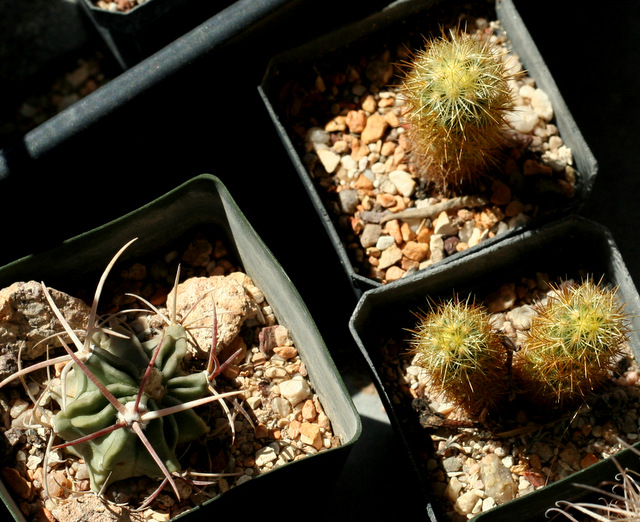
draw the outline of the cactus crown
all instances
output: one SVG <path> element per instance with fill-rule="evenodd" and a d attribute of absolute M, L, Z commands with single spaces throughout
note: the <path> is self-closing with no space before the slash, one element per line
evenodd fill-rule
<path fill-rule="evenodd" d="M 418 314 L 418 321 L 411 340 L 412 352 L 418 356 L 416 362 L 426 370 L 433 382 L 434 389 L 473 414 L 477 414 L 498 404 L 502 395 L 507 389 L 504 375 L 506 371 L 506 352 L 502 344 L 501 337 L 492 329 L 489 315 L 484 308 L 468 300 L 462 301 L 455 297 L 447 301 L 432 306 L 430 313 Z"/>
<path fill-rule="evenodd" d="M 628 334 L 624 306 L 617 301 L 617 289 L 609 290 L 601 283 L 596 283 L 590 278 L 579 284 L 566 284 L 553 286 L 546 304 L 538 304 L 522 348 L 515 361 L 522 379 L 535 382 L 536 395 L 546 395 L 557 403 L 571 402 L 584 397 L 585 393 L 602 384 L 611 374 Z"/>
<path fill-rule="evenodd" d="M 505 66 L 502 51 L 485 37 L 468 34 L 459 29 L 449 31 L 451 35 L 428 41 L 426 48 L 417 53 L 407 67 L 401 91 L 406 100 L 410 142 L 415 161 L 426 178 L 441 188 L 456 188 L 464 184 L 475 185 L 498 160 L 498 153 L 505 143 L 505 113 L 513 106 L 509 82 L 512 77 Z"/>
<path fill-rule="evenodd" d="M 144 345 L 136 337 L 121 329 L 114 330 L 127 336 L 123 337 L 98 332 L 93 336 L 91 356 L 84 362 L 85 366 L 124 407 L 121 411 L 109 402 L 98 386 L 77 366 L 69 372 L 65 383 L 67 392 L 57 400 L 64 406 L 53 418 L 54 431 L 64 440 L 69 442 L 89 436 L 115 425 L 122 424 L 126 427 L 67 447 L 70 451 L 85 460 L 90 474 L 92 490 L 99 491 L 110 483 L 126 478 L 143 475 L 155 478 L 162 477 L 161 469 L 134 430 L 127 427 L 137 420 L 143 429 L 146 437 L 169 472 L 181 470 L 175 450 L 179 444 L 195 440 L 210 429 L 192 409 L 151 420 L 146 420 L 143 414 L 201 398 L 207 391 L 208 379 L 204 373 L 184 374 L 180 363 L 187 352 L 187 333 L 181 325 L 173 325 Z"/>

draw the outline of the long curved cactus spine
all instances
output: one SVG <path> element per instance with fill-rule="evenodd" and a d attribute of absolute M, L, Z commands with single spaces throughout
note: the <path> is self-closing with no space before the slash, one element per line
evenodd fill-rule
<path fill-rule="evenodd" d="M 501 335 L 492 328 L 489 313 L 482 307 L 469 300 L 461 301 L 456 297 L 433 306 L 430 312 L 418 314 L 418 320 L 411 339 L 412 353 L 417 354 L 417 363 L 425 369 L 431 378 L 435 390 L 474 416 L 481 416 L 501 403 L 509 390 L 507 354 Z"/>
<path fill-rule="evenodd" d="M 485 37 L 467 34 L 458 28 L 450 31 L 450 35 L 428 41 L 426 48 L 416 53 L 408 64 L 401 90 L 407 106 L 406 118 L 409 123 L 408 134 L 414 159 L 421 174 L 440 188 L 458 189 L 461 185 L 475 185 L 497 161 L 500 149 L 505 145 L 506 114 L 513 106 L 509 81 L 514 77 L 505 66 L 502 51 Z"/>
<path fill-rule="evenodd" d="M 186 328 L 174 318 L 166 318 L 152 305 L 141 299 L 164 319 L 166 326 L 157 336 L 142 344 L 133 333 L 118 324 L 106 326 L 97 320 L 97 304 L 108 273 L 132 240 L 119 250 L 102 274 L 95 293 L 84 343 L 70 326 L 55 304 L 47 287 L 42 283 L 43 293 L 76 351 L 58 334 L 67 354 L 23 369 L 0 383 L 0 387 L 35 370 L 63 362 L 68 362 L 62 371 L 60 390 L 49 390 L 62 409 L 51 419 L 54 434 L 66 441 L 51 449 L 65 448 L 84 459 L 90 474 L 91 490 L 101 493 L 110 483 L 130 477 L 145 476 L 162 479 L 156 495 L 166 484 L 170 484 L 176 496 L 180 495 L 174 476 L 181 469 L 175 449 L 180 444 L 194 440 L 207 433 L 210 429 L 192 409 L 214 401 L 223 401 L 242 392 L 218 393 L 213 386 L 213 380 L 235 356 L 221 366 L 215 355 L 217 324 L 214 303 L 213 314 L 213 342 L 205 371 L 187 374 L 182 370 L 182 361 L 187 352 L 188 334 Z"/>
<path fill-rule="evenodd" d="M 584 398 L 586 394 L 602 385 L 611 375 L 628 334 L 627 315 L 617 297 L 617 289 L 610 290 L 601 283 L 594 283 L 593 279 L 589 278 L 579 284 L 565 284 L 553 286 L 547 302 L 536 305 L 530 328 L 527 332 L 521 350 L 514 356 L 514 370 L 522 387 L 539 400 L 557 405 L 567 404 Z"/>
<path fill-rule="evenodd" d="M 556 519 L 558 514 L 571 522 L 577 522 L 576 513 L 586 516 L 588 520 L 614 522 L 628 522 L 640 520 L 640 476 L 636 470 L 622 467 L 614 455 L 611 459 L 617 469 L 615 479 L 601 481 L 598 487 L 588 484 L 577 483 L 576 486 L 582 488 L 586 491 L 597 494 L 599 501 L 576 501 L 560 500 L 556 501 L 555 506 L 549 508 L 545 514 L 546 517 Z M 633 446 L 627 446 L 629 450 L 640 457 L 640 452 Z"/>

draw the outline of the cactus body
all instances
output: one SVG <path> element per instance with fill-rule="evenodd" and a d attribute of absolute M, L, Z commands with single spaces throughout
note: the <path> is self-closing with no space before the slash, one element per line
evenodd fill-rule
<path fill-rule="evenodd" d="M 170 325 L 162 334 L 143 344 L 131 333 L 126 339 L 100 332 L 94 333 L 91 355 L 85 363 L 93 375 L 122 403 L 131 407 L 137 398 L 143 375 L 155 350 L 159 350 L 151 375 L 147 381 L 139 403 L 140 412 L 157 410 L 200 398 L 206 393 L 208 381 L 205 372 L 184 375 L 180 364 L 187 351 L 187 339 L 185 329 L 179 325 Z M 130 427 L 124 427 L 88 441 L 68 446 L 68 450 L 85 460 L 90 474 L 91 490 L 96 491 L 115 481 L 137 476 L 162 477 L 162 472 L 135 432 Z M 65 397 L 58 398 L 62 408 L 53 419 L 54 430 L 64 441 L 73 441 L 114 425 L 118 420 L 118 413 L 94 383 L 76 366 L 67 377 Z M 144 433 L 160 458 L 170 472 L 181 470 L 175 450 L 179 444 L 197 439 L 210 429 L 192 409 L 188 410 L 148 421 L 144 426 Z"/>
<path fill-rule="evenodd" d="M 433 307 L 429 313 L 420 315 L 411 340 L 412 350 L 417 356 L 417 363 L 425 369 L 432 380 L 435 391 L 443 393 L 447 398 L 461 407 L 472 415 L 478 415 L 499 405 L 508 391 L 506 352 L 499 335 L 493 331 L 488 312 L 476 304 L 454 298 Z"/>
<path fill-rule="evenodd" d="M 623 306 L 618 303 L 615 293 L 587 278 L 582 284 L 566 284 L 554 287 L 546 303 L 535 306 L 537 314 L 533 316 L 530 328 L 527 332 L 522 348 L 514 358 L 514 370 L 521 387 L 543 404 L 566 405 L 584 398 L 585 394 L 603 384 L 610 376 L 620 354 L 622 343 L 626 341 L 627 329 Z"/>
<path fill-rule="evenodd" d="M 513 106 L 509 83 L 510 75 L 504 64 L 501 52 L 485 38 L 474 36 L 458 31 L 450 31 L 450 39 L 444 36 L 430 41 L 425 49 L 417 53 L 407 70 L 401 91 L 408 106 L 406 117 L 410 125 L 408 133 L 412 152 L 420 173 L 439 187 L 450 188 L 476 184 L 497 161 L 499 151 L 505 143 L 505 113 Z"/>

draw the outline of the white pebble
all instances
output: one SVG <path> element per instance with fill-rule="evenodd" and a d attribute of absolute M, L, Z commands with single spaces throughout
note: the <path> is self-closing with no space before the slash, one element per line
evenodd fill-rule
<path fill-rule="evenodd" d="M 502 459 L 502 464 L 507 468 L 511 468 L 514 464 L 514 460 L 513 456 L 509 455 L 508 455 Z"/>
<path fill-rule="evenodd" d="M 363 171 L 367 168 L 369 161 L 368 157 L 362 157 L 358 162 L 358 169 L 359 171 Z"/>
<path fill-rule="evenodd" d="M 482 512 L 487 511 L 492 508 L 496 506 L 495 500 L 491 497 L 488 497 L 483 500 L 482 505 Z"/>
<path fill-rule="evenodd" d="M 340 155 L 334 152 L 329 149 L 318 149 L 316 153 L 327 173 L 333 173 L 336 169 L 340 162 Z"/>
<path fill-rule="evenodd" d="M 554 171 L 561 172 L 565 169 L 567 165 L 573 165 L 573 159 L 571 149 L 563 145 L 555 151 L 547 151 L 543 153 L 541 159 L 547 165 L 551 166 Z"/>
<path fill-rule="evenodd" d="M 393 195 L 397 195 L 398 191 L 397 187 L 386 175 L 379 180 L 379 188 L 382 192 Z"/>
<path fill-rule="evenodd" d="M 357 169 L 358 165 L 356 160 L 349 155 L 345 155 L 347 156 L 343 156 L 340 160 L 341 165 L 348 171 L 357 171 Z"/>
<path fill-rule="evenodd" d="M 235 483 L 236 486 L 238 486 L 244 483 L 249 481 L 252 477 L 248 475 L 241 475 L 243 476 L 239 477 Z"/>
<path fill-rule="evenodd" d="M 386 170 L 385 164 L 381 162 L 376 162 L 376 163 L 372 165 L 371 169 L 376 175 L 381 174 L 383 174 Z"/>
<path fill-rule="evenodd" d="M 526 84 L 521 87 L 519 91 L 520 96 L 527 99 L 531 100 L 533 97 L 535 93 L 536 89 L 532 85 L 528 85 Z"/>
<path fill-rule="evenodd" d="M 272 445 L 268 445 L 258 450 L 255 455 L 255 461 L 257 466 L 264 466 L 268 463 L 276 460 L 278 455 L 276 448 Z"/>
<path fill-rule="evenodd" d="M 539 117 L 537 113 L 530 107 L 526 106 L 515 107 L 512 112 L 507 113 L 507 121 L 516 131 L 527 134 L 526 133 L 531 133 L 538 123 Z"/>
<path fill-rule="evenodd" d="M 380 236 L 377 241 L 376 243 L 376 247 L 380 250 L 384 250 L 395 244 L 395 239 L 391 236 L 386 235 L 388 236 Z"/>
<path fill-rule="evenodd" d="M 469 221 L 466 221 L 460 229 L 458 234 L 460 241 L 468 243 L 470 239 L 475 228 L 475 223 L 474 219 Z"/>
<path fill-rule="evenodd" d="M 494 450 L 495 455 L 496 455 L 501 458 L 505 457 L 507 455 L 507 451 L 504 447 L 500 446 L 497 446 Z"/>
<path fill-rule="evenodd" d="M 296 450 L 293 446 L 289 445 L 284 447 L 283 447 L 280 453 L 280 457 L 288 461 L 289 461 L 293 460 L 296 456 L 297 454 Z"/>
<path fill-rule="evenodd" d="M 34 455 L 29 455 L 28 459 L 27 460 L 27 468 L 30 470 L 34 470 L 40 465 L 42 461 L 42 457 L 41 457 Z"/>
<path fill-rule="evenodd" d="M 291 410 L 292 411 L 290 402 L 286 399 L 282 397 L 274 397 L 271 402 L 271 409 L 281 417 L 286 417 L 291 414 Z"/>
<path fill-rule="evenodd" d="M 414 191 L 416 186 L 416 182 L 408 172 L 403 170 L 396 170 L 389 173 L 389 179 L 394 183 L 401 195 L 408 197 L 412 195 Z"/>
<path fill-rule="evenodd" d="M 477 502 L 481 500 L 477 494 L 473 491 L 469 491 L 459 496 L 454 506 L 455 511 L 459 513 L 464 515 L 468 514 L 472 512 Z"/>
<path fill-rule="evenodd" d="M 307 133 L 307 141 L 311 143 L 315 146 L 322 144 L 327 146 L 330 141 L 330 133 L 318 127 L 312 127 Z"/>
<path fill-rule="evenodd" d="M 302 401 L 310 397 L 311 393 L 311 390 L 307 382 L 300 376 L 296 375 L 291 379 L 283 382 L 279 384 L 281 395 L 290 402 L 293 407 Z"/>
<path fill-rule="evenodd" d="M 542 90 L 537 88 L 531 98 L 531 105 L 533 109 L 540 117 L 546 121 L 550 121 L 553 117 L 553 108 L 550 100 L 547 94 Z"/>
<path fill-rule="evenodd" d="M 446 211 L 442 211 L 439 215 L 435 221 L 433 225 L 434 229 L 434 234 L 438 235 L 447 236 L 456 235 L 458 232 L 458 227 L 452 223 Z"/>

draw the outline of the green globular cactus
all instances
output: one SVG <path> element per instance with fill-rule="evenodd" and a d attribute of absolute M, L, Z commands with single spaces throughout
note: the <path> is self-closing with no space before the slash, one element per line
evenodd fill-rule
<path fill-rule="evenodd" d="M 469 301 L 461 301 L 455 297 L 450 300 L 442 302 L 432 307 L 431 312 L 418 314 L 418 321 L 410 341 L 413 353 L 417 354 L 416 363 L 424 368 L 432 381 L 434 391 L 440 393 L 472 416 L 482 416 L 500 405 L 505 399 L 509 391 L 507 352 L 502 342 L 502 337 L 492 327 L 489 313 L 481 306 Z"/>
<path fill-rule="evenodd" d="M 599 387 L 610 378 L 628 334 L 627 318 L 623 305 L 618 302 L 616 289 L 610 290 L 600 283 L 595 283 L 588 277 L 580 284 L 567 283 L 554 286 L 547 301 L 534 306 L 536 312 L 520 349 L 514 356 L 514 375 L 520 388 L 539 404 L 563 407 L 583 399 L 587 393 Z"/>
<path fill-rule="evenodd" d="M 94 333 L 91 356 L 83 363 L 91 373 L 127 410 L 138 416 L 150 411 L 156 411 L 201 398 L 207 390 L 208 380 L 204 372 L 185 375 L 180 365 L 187 352 L 187 333 L 181 325 L 171 325 L 165 331 L 143 345 L 137 338 L 129 333 L 122 337 L 100 332 Z M 70 371 L 66 380 L 67 393 L 58 399 L 62 408 L 53 418 L 54 431 L 64 440 L 70 442 L 90 437 L 86 442 L 75 443 L 66 447 L 70 452 L 84 459 L 90 474 L 91 489 L 98 492 L 110 483 L 127 478 L 145 475 L 154 478 L 163 478 L 163 472 L 138 435 L 130 428 L 124 427 L 94 438 L 102 430 L 126 421 L 84 371 L 76 367 Z M 174 414 L 142 422 L 144 434 L 170 473 L 181 470 L 175 450 L 179 444 L 195 440 L 209 431 L 209 427 L 193 410 L 188 409 Z"/>
<path fill-rule="evenodd" d="M 464 185 L 473 186 L 486 175 L 488 170 L 497 163 L 506 142 L 506 114 L 513 106 L 509 81 L 514 77 L 505 65 L 503 58 L 504 52 L 485 37 L 468 34 L 458 29 L 450 31 L 450 37 L 444 36 L 427 41 L 427 47 L 417 53 L 407 67 L 401 90 L 407 105 L 406 118 L 409 124 L 408 133 L 410 147 L 420 174 L 439 188 L 456 190 Z"/>
<path fill-rule="evenodd" d="M 221 402 L 242 392 L 238 391 L 219 393 L 214 389 L 214 379 L 239 355 L 240 349 L 221 364 L 216 357 L 217 322 L 215 304 L 212 310 L 213 340 L 205 370 L 188 373 L 182 368 L 190 339 L 186 328 L 174 315 L 169 319 L 150 303 L 140 297 L 165 323 L 157 334 L 143 342 L 113 316 L 106 322 L 97 318 L 97 305 L 108 273 L 132 240 L 120 249 L 103 272 L 95 294 L 83 342 L 78 336 L 55 303 L 48 288 L 42 283 L 43 293 L 64 331 L 56 334 L 67 354 L 42 361 L 21 369 L 0 383 L 0 388 L 37 370 L 64 363 L 59 385 L 53 385 L 51 379 L 45 384 L 49 394 L 59 405 L 60 409 L 52 418 L 52 432 L 45 457 L 47 463 L 50 449 L 65 449 L 85 460 L 90 476 L 91 490 L 102 493 L 109 484 L 130 477 L 146 476 L 162 480 L 152 499 L 169 483 L 178 499 L 180 495 L 175 479 L 181 469 L 177 454 L 181 444 L 193 441 L 208 433 L 209 427 L 194 409 L 216 401 Z M 233 434 L 233 417 L 229 407 L 224 408 Z M 224 474 L 210 473 L 205 470 L 204 474 L 214 480 Z M 65 442 L 52 446 L 53 437 L 59 437 Z M 64 338 L 69 338 L 76 350 L 72 349 Z M 42 394 L 33 404 L 39 408 Z M 179 280 L 179 269 L 176 278 L 176 287 Z M 49 495 L 45 480 L 44 491 Z"/>

